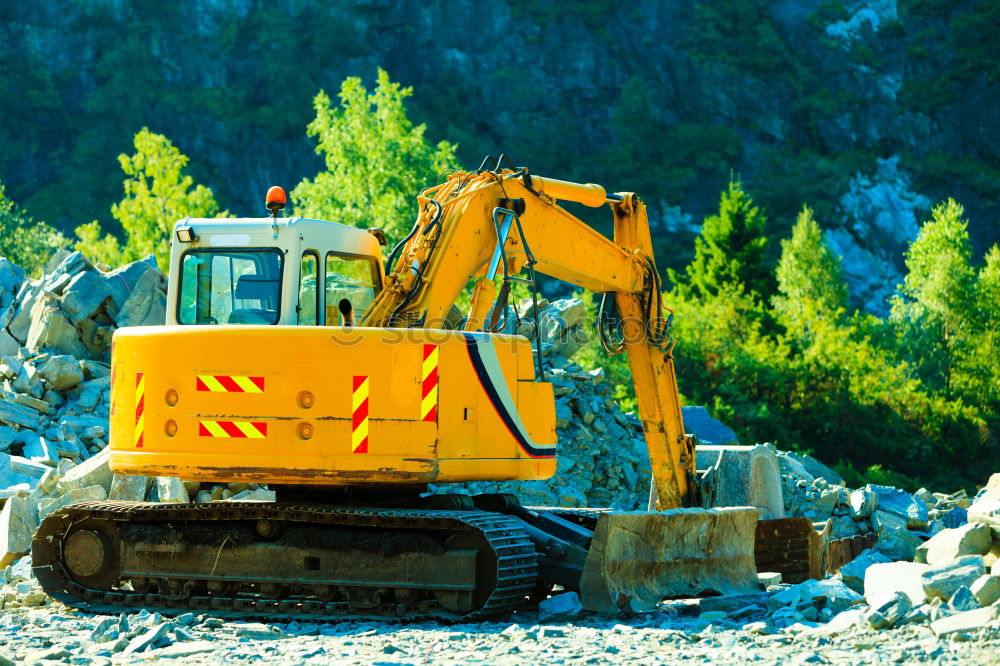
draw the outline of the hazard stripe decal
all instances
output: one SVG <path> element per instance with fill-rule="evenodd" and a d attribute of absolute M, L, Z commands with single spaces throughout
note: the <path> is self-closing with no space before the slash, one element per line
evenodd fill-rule
<path fill-rule="evenodd" d="M 267 422 L 239 421 L 199 421 L 199 436 L 221 438 L 237 438 L 260 439 L 267 438 Z"/>
<path fill-rule="evenodd" d="M 438 362 L 439 353 L 437 344 L 423 344 L 422 380 L 421 389 L 421 421 L 436 422 L 437 418 L 438 394 Z"/>
<path fill-rule="evenodd" d="M 196 375 L 196 391 L 236 393 L 264 393 L 265 378 L 257 376 L 204 375 Z"/>
<path fill-rule="evenodd" d="M 361 454 L 367 454 L 369 441 L 369 376 L 353 376 L 352 381 L 352 438 L 351 443 L 352 453 Z"/>
<path fill-rule="evenodd" d="M 142 448 L 144 436 L 144 391 L 145 387 L 144 374 L 143 372 L 136 373 L 135 406 L 134 442 L 136 448 Z"/>
<path fill-rule="evenodd" d="M 491 339 L 471 333 L 463 333 L 469 356 L 481 385 L 498 415 L 524 452 L 534 458 L 551 458 L 555 456 L 556 446 L 541 447 L 534 443 L 528 434 L 516 410 L 516 404 L 510 394 Z"/>

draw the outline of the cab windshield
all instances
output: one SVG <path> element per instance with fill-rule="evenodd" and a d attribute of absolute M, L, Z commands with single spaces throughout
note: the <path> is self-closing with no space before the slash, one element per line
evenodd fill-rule
<path fill-rule="evenodd" d="M 180 324 L 276 324 L 279 320 L 283 255 L 278 249 L 221 250 L 191 250 L 182 257 L 177 319 Z"/>

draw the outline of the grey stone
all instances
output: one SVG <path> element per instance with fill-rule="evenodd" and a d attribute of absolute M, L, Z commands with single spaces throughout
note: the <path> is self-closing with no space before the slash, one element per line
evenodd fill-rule
<path fill-rule="evenodd" d="M 89 487 L 72 489 L 68 491 L 56 498 L 47 498 L 40 501 L 38 505 L 38 517 L 39 521 L 43 519 L 51 513 L 71 504 L 85 502 L 106 500 L 108 497 L 107 492 L 102 486 L 91 486 Z"/>
<path fill-rule="evenodd" d="M 943 514 L 940 517 L 941 522 L 945 528 L 955 528 L 965 524 L 968 522 L 968 514 L 967 509 L 960 507 L 953 507 Z"/>
<path fill-rule="evenodd" d="M 996 499 L 990 496 L 986 496 L 978 499 L 969 507 L 967 515 L 968 521 L 982 524 L 990 526 L 993 530 L 994 538 L 1000 539 L 1000 499 Z"/>
<path fill-rule="evenodd" d="M 931 630 L 939 637 L 947 636 L 956 633 L 977 630 L 998 617 L 1000 610 L 996 605 L 955 614 L 933 621 L 930 626 Z"/>
<path fill-rule="evenodd" d="M 37 301 L 43 300 L 41 283 L 24 283 L 18 295 L 18 306 L 11 321 L 7 326 L 7 330 L 22 346 L 26 342 L 32 322 L 32 311 Z"/>
<path fill-rule="evenodd" d="M 924 592 L 928 599 L 937 598 L 947 600 L 962 586 L 969 586 L 985 573 L 985 568 L 982 556 L 976 555 L 966 555 L 955 560 L 936 565 L 932 565 L 922 573 L 922 581 Z"/>
<path fill-rule="evenodd" d="M 163 276 L 157 272 L 146 271 L 138 279 L 132 292 L 115 317 L 117 327 L 152 325 L 161 325 L 165 323 L 166 303 L 165 293 L 162 288 Z"/>
<path fill-rule="evenodd" d="M 109 467 L 110 448 L 106 448 L 100 452 L 67 472 L 59 483 L 60 488 L 66 491 L 88 487 L 99 486 L 103 488 L 106 493 L 110 491 L 112 484 L 112 473 Z"/>
<path fill-rule="evenodd" d="M 154 257 L 150 255 L 145 258 L 131 263 L 102 275 L 102 279 L 105 281 L 112 295 L 116 312 L 124 305 L 134 290 L 141 276 L 150 271 L 158 274 L 159 270 Z"/>
<path fill-rule="evenodd" d="M 991 547 L 992 537 L 990 528 L 986 525 L 975 523 L 969 523 L 957 528 L 943 530 L 922 545 L 925 551 L 927 563 L 933 565 L 952 560 L 964 555 L 982 555 L 987 553 Z"/>
<path fill-rule="evenodd" d="M 866 488 L 878 495 L 878 510 L 884 512 L 891 513 L 901 517 L 906 521 L 906 528 L 920 529 L 928 524 L 928 507 L 924 502 L 901 490 L 888 486 L 869 484 Z"/>
<path fill-rule="evenodd" d="M 153 648 L 159 643 L 165 643 L 170 640 L 169 633 L 174 625 L 171 623 L 161 623 L 131 640 L 122 652 L 122 654 L 132 654 L 145 651 Z"/>
<path fill-rule="evenodd" d="M 22 367 L 16 378 L 11 382 L 11 387 L 14 391 L 37 397 L 42 395 L 41 378 L 33 364 L 25 363 Z"/>
<path fill-rule="evenodd" d="M 17 340 L 7 332 L 6 327 L 0 326 L 0 356 L 14 355 L 20 350 L 20 342 Z"/>
<path fill-rule="evenodd" d="M 699 443 L 704 444 L 727 445 L 740 443 L 735 433 L 721 422 L 710 415 L 704 406 L 685 406 L 681 408 L 686 433 L 695 434 L 698 438 Z"/>
<path fill-rule="evenodd" d="M 0 569 L 11 564 L 30 550 L 31 542 L 36 526 L 31 501 L 25 496 L 14 496 L 6 500 L 0 513 Z"/>
<path fill-rule="evenodd" d="M 62 310 L 68 315 L 70 320 L 75 324 L 93 316 L 102 310 L 107 302 L 111 300 L 112 294 L 110 286 L 97 272 L 87 271 L 75 274 L 64 291 L 61 306 Z"/>
<path fill-rule="evenodd" d="M 951 610 L 959 612 L 972 610 L 981 606 L 976 598 L 968 586 L 962 585 L 953 594 L 948 602 L 948 606 Z"/>
<path fill-rule="evenodd" d="M 885 563 L 892 561 L 888 556 L 875 549 L 867 549 L 850 562 L 842 566 L 839 572 L 845 584 L 856 592 L 863 593 L 865 589 L 865 580 L 867 572 L 871 566 L 876 564 Z"/>
<path fill-rule="evenodd" d="M 581 618 L 585 613 L 578 594 L 574 592 L 566 592 L 544 600 L 539 604 L 538 617 L 538 622 L 568 622 Z"/>
<path fill-rule="evenodd" d="M 879 630 L 893 627 L 903 619 L 913 608 L 913 603 L 907 594 L 897 591 L 892 598 L 886 601 L 878 607 L 873 609 L 866 619 L 873 628 Z"/>
<path fill-rule="evenodd" d="M 835 578 L 829 578 L 822 581 L 808 580 L 772 595 L 768 601 L 768 608 L 772 610 L 789 605 L 797 606 L 803 602 L 817 603 L 822 602 L 825 607 L 836 613 L 841 611 L 856 603 L 862 601 L 862 596 L 845 585 L 842 580 Z"/>
<path fill-rule="evenodd" d="M 39 428 L 41 424 L 41 419 L 39 411 L 30 407 L 18 404 L 12 401 L 0 398 L 0 421 L 5 422 L 11 425 L 16 425 L 35 430 Z"/>
<path fill-rule="evenodd" d="M 916 550 L 922 543 L 920 538 L 914 533 L 904 528 L 900 529 L 889 529 L 883 521 L 878 531 L 878 549 L 893 560 L 913 560 Z"/>
<path fill-rule="evenodd" d="M 158 501 L 162 503 L 187 503 L 191 500 L 183 483 L 179 478 L 173 477 L 157 477 L 156 482 Z"/>
<path fill-rule="evenodd" d="M 992 605 L 1000 599 L 1000 578 L 994 575 L 984 575 L 979 578 L 970 586 L 970 590 L 981 607 Z"/>
<path fill-rule="evenodd" d="M 0 426 L 0 452 L 6 452 L 10 447 L 18 438 L 18 432 L 12 428 L 7 426 Z"/>
<path fill-rule="evenodd" d="M 16 293 L 22 282 L 24 281 L 26 274 L 24 269 L 18 266 L 6 258 L 0 257 L 0 291 L 5 291 L 11 293 Z"/>
<path fill-rule="evenodd" d="M 76 357 L 86 357 L 86 352 L 80 341 L 77 329 L 60 310 L 57 305 L 42 298 L 37 301 L 31 312 L 31 324 L 27 337 L 26 346 L 30 349 L 35 350 L 43 348 L 52 349 Z"/>
<path fill-rule="evenodd" d="M 732 614 L 751 606 L 766 608 L 768 603 L 768 596 L 765 594 L 751 594 L 749 595 L 725 595 L 704 598 L 699 601 L 699 610 L 702 614 L 710 612 L 722 612 L 728 614 Z"/>
<path fill-rule="evenodd" d="M 39 436 L 34 431 L 22 431 L 20 439 L 24 446 L 23 451 L 23 456 L 34 462 L 37 462 L 55 467 L 59 461 L 59 457 L 57 447 L 44 438 Z"/>
<path fill-rule="evenodd" d="M 151 477 L 113 474 L 112 480 L 109 493 L 109 499 L 115 500 L 132 501 L 142 502 L 145 499 L 153 480 Z"/>
<path fill-rule="evenodd" d="M 879 606 L 895 596 L 898 591 L 906 594 L 914 605 L 922 604 L 926 598 L 923 581 L 923 574 L 930 568 L 928 565 L 909 562 L 874 563 L 865 571 L 864 586 L 865 601 L 874 608 Z"/>
<path fill-rule="evenodd" d="M 73 388 L 84 380 L 84 374 L 79 362 L 75 357 L 64 355 L 54 355 L 41 367 L 39 374 L 51 388 L 57 391 L 65 391 Z"/>

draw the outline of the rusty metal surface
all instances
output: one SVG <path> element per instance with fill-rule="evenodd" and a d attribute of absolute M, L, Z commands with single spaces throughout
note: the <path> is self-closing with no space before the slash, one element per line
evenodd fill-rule
<path fill-rule="evenodd" d="M 257 503 L 224 503 L 181 505 L 116 502 L 95 502 L 69 506 L 47 517 L 32 542 L 33 572 L 47 593 L 69 605 L 95 612 L 119 612 L 121 607 L 140 606 L 174 614 L 195 610 L 210 610 L 221 616 L 312 617 L 484 617 L 506 612 L 521 605 L 537 584 L 536 553 L 526 534 L 509 517 L 488 512 L 350 508 L 330 506 Z M 302 543 L 292 528 L 284 536 L 265 538 L 256 533 L 257 525 L 303 526 L 303 533 L 327 535 L 315 543 Z M 96 548 L 105 539 L 112 548 Z M 94 534 L 81 535 L 81 525 Z"/>
<path fill-rule="evenodd" d="M 755 562 L 759 572 L 780 572 L 784 583 L 798 583 L 810 579 L 821 579 L 828 573 L 835 573 L 845 564 L 851 561 L 865 549 L 873 546 L 877 541 L 877 535 L 869 534 L 836 540 L 830 539 L 831 522 L 814 524 L 804 517 L 758 521 L 755 535 Z"/>

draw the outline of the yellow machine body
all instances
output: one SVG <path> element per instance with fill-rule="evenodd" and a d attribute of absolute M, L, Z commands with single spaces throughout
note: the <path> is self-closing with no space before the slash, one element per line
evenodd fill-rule
<path fill-rule="evenodd" d="M 200 481 L 338 485 L 546 479 L 555 473 L 555 410 L 551 384 L 535 380 L 531 347 L 523 337 L 425 329 L 258 326 L 173 326 L 120 329 L 114 341 L 110 467 L 119 474 L 176 476 Z"/>

